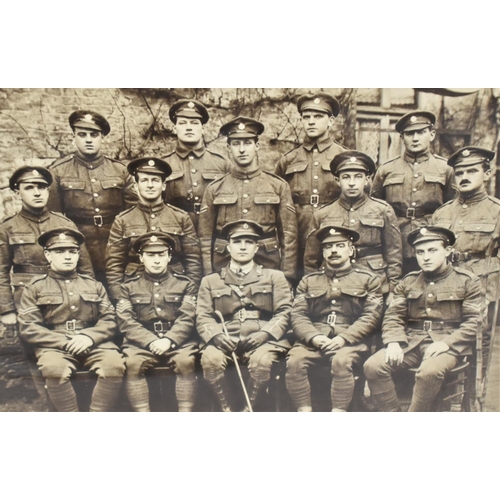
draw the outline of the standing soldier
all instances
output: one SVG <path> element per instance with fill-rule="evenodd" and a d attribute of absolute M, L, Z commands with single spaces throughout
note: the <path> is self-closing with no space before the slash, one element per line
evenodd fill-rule
<path fill-rule="evenodd" d="M 167 185 L 163 199 L 189 213 L 196 231 L 198 230 L 198 217 L 200 212 L 202 199 L 205 189 L 210 182 L 230 171 L 230 161 L 220 153 L 211 150 L 205 146 L 203 138 L 204 126 L 209 121 L 209 114 L 205 106 L 197 100 L 181 99 L 172 105 L 169 111 L 169 117 L 175 125 L 174 130 L 177 136 L 176 149 L 162 158 L 168 162 L 172 169 L 172 173 L 167 180 Z"/>
<path fill-rule="evenodd" d="M 147 368 L 164 364 L 171 366 L 176 374 L 176 393 L 179 411 L 193 411 L 196 384 L 195 363 L 198 350 L 194 340 L 197 285 L 187 277 L 171 272 L 168 268 L 172 255 L 178 252 L 176 240 L 167 233 L 152 232 L 143 235 L 134 242 L 133 247 L 144 264 L 144 272 L 132 278 L 121 286 L 121 296 L 117 305 L 117 317 L 120 330 L 125 337 L 122 349 L 125 356 L 126 372 L 126 392 L 134 411 L 150 411 L 148 386 L 144 373 Z"/>
<path fill-rule="evenodd" d="M 417 260 L 421 270 L 409 273 L 396 287 L 393 300 L 383 317 L 382 340 L 385 348 L 374 354 L 363 366 L 371 392 L 380 411 L 399 411 L 400 407 L 391 373 L 398 370 L 418 367 L 409 411 L 421 412 L 430 411 L 431 406 L 440 390 L 447 373 L 457 365 L 458 357 L 471 354 L 481 319 L 481 294 L 479 278 L 469 271 L 451 266 L 446 260 L 452 251 L 455 236 L 453 232 L 441 227 L 429 226 L 412 231 L 408 236 L 408 242 L 415 250 Z"/>
<path fill-rule="evenodd" d="M 285 154 L 278 162 L 275 173 L 288 182 L 297 213 L 298 231 L 298 265 L 302 268 L 307 236 L 313 216 L 320 208 L 336 200 L 341 192 L 337 182 L 330 174 L 330 164 L 334 157 L 347 149 L 331 139 L 330 130 L 340 110 L 339 102 L 332 96 L 326 93 L 319 92 L 314 94 L 305 94 L 299 97 L 297 104 L 306 136 L 303 143 L 298 147 Z M 298 274 L 303 274 L 301 269 Z"/>
<path fill-rule="evenodd" d="M 111 225 L 116 215 L 137 202 L 137 197 L 133 189 L 133 181 L 123 164 L 102 155 L 101 151 L 102 139 L 110 133 L 110 126 L 107 120 L 99 114 L 91 111 L 78 110 L 70 115 L 69 122 L 74 134 L 74 142 L 77 148 L 77 152 L 57 161 L 49 167 L 55 181 L 51 187 L 52 192 L 49 203 L 49 208 L 63 213 L 76 224 L 80 231 L 85 235 L 86 243 L 97 279 L 104 283 L 105 277 L 104 255 Z"/>
<path fill-rule="evenodd" d="M 232 171 L 209 185 L 206 190 L 203 199 L 200 217 L 199 233 L 202 253 L 204 275 L 220 271 L 228 262 L 227 242 L 221 236 L 222 229 L 227 223 L 242 219 L 250 219 L 261 225 L 265 231 L 258 245 L 260 249 L 255 261 L 267 268 L 280 269 L 292 283 L 295 278 L 297 259 L 297 230 L 296 211 L 293 204 L 288 184 L 276 175 L 262 171 L 258 165 L 257 152 L 259 148 L 258 136 L 265 130 L 263 124 L 251 118 L 239 117 L 222 126 L 219 132 L 227 137 L 228 146 L 235 163 Z"/>
<path fill-rule="evenodd" d="M 402 259 L 402 246 L 400 230 L 395 213 L 388 203 L 368 196 L 364 190 L 375 170 L 375 164 L 369 156 L 361 152 L 352 150 L 341 153 L 333 159 L 330 166 L 332 172 L 342 191 L 338 200 L 318 210 L 314 215 L 307 240 L 304 267 L 306 273 L 313 272 L 322 265 L 322 252 L 318 245 L 316 234 L 319 229 L 328 225 L 344 226 L 353 229 L 359 233 L 359 240 L 356 246 L 354 258 L 355 260 L 354 269 L 365 269 L 376 273 L 381 280 L 383 293 L 387 294 L 393 291 L 401 277 Z"/>
<path fill-rule="evenodd" d="M 388 161 L 379 168 L 375 175 L 370 196 L 387 201 L 393 208 L 398 218 L 403 244 L 403 275 L 418 268 L 413 252 L 407 241 L 407 236 L 411 231 L 428 225 L 435 210 L 444 203 L 454 198 L 456 193 L 453 178 L 453 170 L 446 164 L 446 160 L 430 153 L 430 146 L 436 135 L 435 127 L 436 119 L 435 114 L 425 111 L 417 110 L 404 115 L 396 124 L 396 129 L 400 134 L 405 146 L 404 155 Z"/>
<path fill-rule="evenodd" d="M 90 277 L 79 275 L 76 271 L 80 247 L 84 241 L 83 234 L 73 229 L 59 228 L 43 233 L 38 239 L 50 267 L 48 274 L 35 279 L 25 290 L 22 296 L 19 312 L 20 333 L 22 338 L 34 347 L 38 367 L 46 381 L 47 392 L 57 411 L 78 411 L 76 396 L 70 380 L 71 375 L 79 366 L 94 371 L 98 378 L 92 397 L 90 411 L 111 411 L 117 398 L 125 369 L 123 358 L 118 348 L 112 341 L 117 332 L 114 309 L 109 300 L 103 285 Z"/>
<path fill-rule="evenodd" d="M 21 167 L 12 174 L 9 181 L 9 186 L 21 199 L 22 207 L 19 213 L 7 219 L 0 224 L 0 313 L 3 324 L 15 328 L 17 321 L 16 310 L 18 310 L 23 289 L 35 276 L 47 274 L 49 267 L 42 248 L 36 243 L 40 234 L 53 228 L 66 227 L 77 230 L 75 224 L 61 214 L 49 211 L 47 207 L 49 196 L 49 187 L 53 180 L 52 176 L 49 170 L 39 167 Z M 82 245 L 78 265 L 78 271 L 93 276 L 92 266 L 85 245 Z"/>
<path fill-rule="evenodd" d="M 231 411 L 228 396 L 227 382 L 224 374 L 234 352 L 244 364 L 248 364 L 249 373 L 248 388 L 249 399 L 252 406 L 259 394 L 268 385 L 272 365 L 290 345 L 284 337 L 289 327 L 289 318 L 291 307 L 291 292 L 284 274 L 278 270 L 262 268 L 254 263 L 254 257 L 258 249 L 264 231 L 262 227 L 252 221 L 240 220 L 224 226 L 221 236 L 225 238 L 230 258 L 230 264 L 217 273 L 204 277 L 200 286 L 198 298 L 196 326 L 203 345 L 201 361 L 204 376 L 214 389 L 223 411 Z M 219 311 L 224 318 L 229 336 L 227 337 L 215 311 Z"/>
<path fill-rule="evenodd" d="M 201 280 L 201 258 L 199 242 L 189 215 L 181 209 L 164 203 L 162 199 L 162 194 L 165 189 L 165 179 L 170 175 L 171 171 L 170 165 L 161 159 L 150 157 L 135 159 L 127 165 L 127 169 L 134 179 L 140 202 L 134 207 L 118 215 L 112 225 L 105 255 L 106 273 L 111 298 L 116 301 L 120 295 L 120 285 L 126 278 L 135 274 L 141 265 L 138 253 L 133 250 L 133 243 L 140 235 L 153 231 L 160 231 L 168 233 L 174 237 L 179 253 L 173 260 L 172 268 L 180 273 L 184 273 L 198 284 Z"/>
<path fill-rule="evenodd" d="M 326 266 L 321 270 L 305 276 L 299 284 L 291 315 L 293 332 L 298 341 L 288 353 L 286 380 L 287 388 L 295 407 L 300 412 L 312 411 L 310 382 L 308 376 L 308 371 L 312 366 L 327 362 L 331 367 L 332 379 L 331 391 L 332 411 L 347 411 L 351 402 L 355 385 L 353 370 L 354 366 L 361 367 L 369 351 L 369 340 L 378 327 L 382 314 L 382 296 L 379 277 L 367 270 L 354 270 L 349 259 L 354 255 L 354 244 L 358 239 L 360 234 L 355 231 L 344 227 L 325 225 L 315 235 L 321 247 Z"/>

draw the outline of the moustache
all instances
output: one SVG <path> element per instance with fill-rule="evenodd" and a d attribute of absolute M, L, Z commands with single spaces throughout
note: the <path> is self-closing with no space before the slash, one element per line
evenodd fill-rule
<path fill-rule="evenodd" d="M 467 180 L 463 180 L 465 181 L 461 181 L 459 185 L 461 186 L 464 185 L 470 184 L 471 182 Z"/>

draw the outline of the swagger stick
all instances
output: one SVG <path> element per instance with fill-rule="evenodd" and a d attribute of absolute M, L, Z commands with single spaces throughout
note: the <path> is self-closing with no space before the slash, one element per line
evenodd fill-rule
<path fill-rule="evenodd" d="M 233 350 L 232 354 L 232 358 L 235 364 L 238 375 L 249 410 L 253 413 L 253 410 L 242 375 L 241 370 L 239 366 L 235 352 Z M 222 326 L 225 334 L 229 339 L 230 337 L 226 327 L 223 316 L 220 311 L 216 310 L 215 309 L 214 313 L 218 316 L 221 321 Z"/>

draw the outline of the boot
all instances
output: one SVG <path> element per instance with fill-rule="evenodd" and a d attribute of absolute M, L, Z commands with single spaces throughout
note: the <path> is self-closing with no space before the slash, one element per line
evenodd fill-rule
<path fill-rule="evenodd" d="M 231 412 L 230 406 L 227 400 L 228 389 L 227 386 L 227 382 L 224 376 L 218 379 L 211 382 L 210 383 L 214 391 L 221 408 L 222 412 Z"/>
<path fill-rule="evenodd" d="M 251 406 L 253 411 L 255 402 L 257 398 L 266 384 L 265 382 L 259 382 L 255 380 L 251 377 L 249 377 L 247 387 L 247 391 Z M 251 412 L 250 408 L 246 402 L 242 412 Z"/>

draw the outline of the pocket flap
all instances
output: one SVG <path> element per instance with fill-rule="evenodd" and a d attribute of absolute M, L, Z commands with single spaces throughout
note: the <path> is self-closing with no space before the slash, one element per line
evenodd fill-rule
<path fill-rule="evenodd" d="M 261 293 L 264 294 L 268 294 L 272 293 L 272 288 L 270 284 L 268 285 L 251 285 L 250 290 L 252 295 Z"/>
<path fill-rule="evenodd" d="M 23 234 L 17 233 L 19 234 L 9 234 L 8 236 L 9 244 L 13 245 L 16 244 L 32 244 L 36 243 L 36 238 L 34 234 L 26 233 L 27 234 Z"/>
<path fill-rule="evenodd" d="M 323 288 L 311 288 L 305 293 L 305 297 L 309 299 L 315 299 L 319 297 L 321 297 L 326 294 L 326 290 Z"/>
<path fill-rule="evenodd" d="M 124 183 L 123 179 L 119 178 L 109 178 L 111 179 L 102 180 L 101 183 L 103 189 L 113 189 L 113 188 L 117 189 L 121 189 L 124 187 Z"/>
<path fill-rule="evenodd" d="M 208 180 L 210 181 L 218 179 L 222 175 L 220 172 L 216 171 L 212 172 L 202 172 L 202 177 L 204 180 Z"/>
<path fill-rule="evenodd" d="M 433 183 L 438 183 L 443 185 L 443 187 L 446 183 L 446 179 L 445 175 L 440 175 L 433 173 L 424 173 L 424 179 L 426 182 Z"/>
<path fill-rule="evenodd" d="M 171 175 L 168 177 L 166 179 L 167 182 L 181 178 L 184 176 L 184 172 L 181 170 L 175 170 L 177 171 L 173 171 Z"/>
<path fill-rule="evenodd" d="M 392 174 L 387 177 L 384 181 L 383 186 L 385 186 L 397 184 L 403 184 L 404 182 L 404 174 Z"/>
<path fill-rule="evenodd" d="M 214 205 L 231 205 L 237 202 L 239 196 L 235 195 L 231 195 L 227 194 L 228 195 L 220 195 L 215 198 L 213 202 Z"/>
<path fill-rule="evenodd" d="M 102 302 L 102 297 L 100 297 L 97 293 L 87 292 L 83 292 L 80 294 L 82 299 L 87 302 Z"/>
<path fill-rule="evenodd" d="M 367 295 L 367 291 L 361 288 L 349 287 L 342 287 L 342 293 L 353 297 L 366 297 Z"/>
<path fill-rule="evenodd" d="M 495 227 L 495 223 L 467 223 L 465 224 L 464 225 L 464 231 L 469 232 L 482 232 L 491 233 L 494 231 Z"/>
<path fill-rule="evenodd" d="M 45 294 L 47 295 L 43 295 L 39 296 L 35 303 L 38 305 L 59 305 L 63 303 L 63 296 L 61 295 L 51 294 Z"/>
<path fill-rule="evenodd" d="M 130 295 L 130 300 L 132 304 L 150 304 L 153 297 L 149 294 L 145 294 L 135 293 Z"/>
<path fill-rule="evenodd" d="M 254 203 L 257 204 L 279 204 L 280 202 L 280 198 L 278 195 L 272 194 L 259 194 L 254 196 Z"/>
<path fill-rule="evenodd" d="M 379 256 L 380 257 L 368 257 L 366 262 L 367 262 L 370 268 L 375 271 L 380 270 L 384 270 L 387 268 L 387 264 L 383 257 Z"/>
<path fill-rule="evenodd" d="M 307 167 L 308 163 L 307 161 L 299 161 L 301 162 L 294 163 L 288 166 L 285 171 L 285 175 L 294 174 L 292 173 L 300 172 L 304 171 Z"/>
<path fill-rule="evenodd" d="M 223 296 L 231 296 L 232 292 L 232 291 L 229 287 L 225 287 L 225 288 L 218 289 L 214 289 L 212 292 L 213 297 L 218 298 L 219 298 Z"/>
<path fill-rule="evenodd" d="M 218 253 L 219 254 L 224 254 L 226 251 L 228 243 L 227 241 L 220 239 L 216 239 L 215 243 L 214 244 L 214 252 Z"/>
<path fill-rule="evenodd" d="M 173 293 L 169 294 L 165 294 L 163 295 L 165 302 L 177 304 L 180 304 L 182 301 L 182 295 L 178 294 L 174 294 Z"/>
<path fill-rule="evenodd" d="M 124 229 L 123 236 L 123 238 L 132 238 L 137 237 L 144 233 L 145 232 L 144 227 L 140 226 L 129 226 Z"/>
<path fill-rule="evenodd" d="M 85 187 L 85 182 L 84 180 L 76 179 L 62 179 L 60 183 L 62 189 L 65 190 L 83 190 Z"/>
<path fill-rule="evenodd" d="M 384 220 L 381 218 L 373 218 L 365 216 L 359 218 L 360 222 L 364 225 L 366 226 L 377 227 L 384 227 Z"/>
<path fill-rule="evenodd" d="M 407 298 L 410 300 L 417 299 L 421 297 L 423 293 L 423 291 L 421 290 L 416 289 L 412 290 L 409 290 L 408 293 Z"/>
<path fill-rule="evenodd" d="M 437 301 L 449 301 L 464 300 L 465 296 L 465 292 L 462 290 L 451 290 L 444 292 L 440 292 L 436 294 Z"/>
<path fill-rule="evenodd" d="M 267 239 L 261 240 L 259 241 L 259 245 L 265 249 L 265 251 L 269 253 L 278 251 L 279 247 L 277 238 L 269 238 Z"/>

